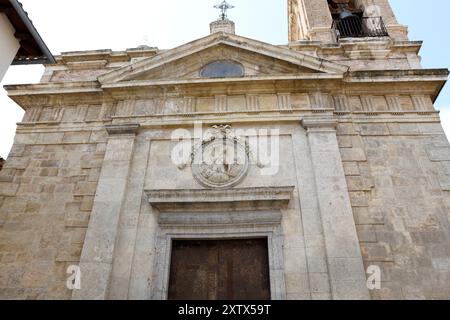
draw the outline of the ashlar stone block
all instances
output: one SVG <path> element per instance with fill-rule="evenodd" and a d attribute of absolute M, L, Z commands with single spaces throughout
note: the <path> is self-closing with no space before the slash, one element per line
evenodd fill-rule
<path fill-rule="evenodd" d="M 427 153 L 430 160 L 433 161 L 450 161 L 450 146 L 445 146 L 447 147 L 431 147 L 427 149 Z"/>

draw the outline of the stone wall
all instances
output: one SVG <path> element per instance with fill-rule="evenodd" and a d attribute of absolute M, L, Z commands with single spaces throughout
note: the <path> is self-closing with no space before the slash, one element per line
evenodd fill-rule
<path fill-rule="evenodd" d="M 287 111 L 284 115 L 308 114 L 324 107 L 332 107 L 339 122 L 337 136 L 355 222 L 365 265 L 379 265 L 382 270 L 382 291 L 371 291 L 374 299 L 401 298 L 445 298 L 449 296 L 449 250 L 448 215 L 450 203 L 450 148 L 429 97 L 425 95 L 358 95 L 290 93 L 285 94 L 266 93 L 262 95 L 220 96 L 195 98 L 189 109 L 178 107 L 176 101 L 190 101 L 190 97 L 120 101 L 114 104 L 36 106 L 27 110 L 23 123 L 19 126 L 12 151 L 0 177 L 0 298 L 67 299 L 72 295 L 65 287 L 67 266 L 79 263 L 107 144 L 107 134 L 103 122 L 114 115 L 119 119 L 151 119 L 159 116 L 176 116 L 181 113 L 220 113 L 243 111 L 249 115 L 260 112 Z M 139 180 L 145 170 L 168 176 L 169 170 L 161 170 L 161 164 L 168 163 L 168 151 L 154 151 L 162 137 L 162 131 L 156 130 L 140 135 L 134 153 L 140 163 L 131 170 Z M 320 289 L 310 288 L 298 289 L 288 277 L 288 295 L 306 299 L 310 297 L 331 297 L 323 283 L 326 278 L 324 272 Z M 114 268 L 112 297 L 125 298 L 122 275 L 117 276 Z M 160 159 L 158 167 L 140 168 L 147 165 L 148 143 L 146 139 L 153 140 L 151 156 Z M 163 179 L 167 185 L 181 183 L 180 176 L 173 175 L 169 178 L 149 179 L 157 187 Z M 132 197 L 138 213 L 141 199 L 134 196 L 143 192 L 134 186 Z M 132 252 L 120 248 L 122 257 L 132 256 Z M 318 257 L 316 252 L 307 258 L 312 261 Z M 278 184 L 289 181 L 287 174 Z M 313 269 L 309 280 L 316 281 Z M 304 132 L 293 137 L 302 140 Z M 286 220 L 282 223 L 286 228 L 290 227 Z M 303 182 L 298 187 L 303 189 L 307 185 Z M 168 140 L 170 131 L 163 134 Z M 284 145 L 299 143 L 295 140 Z M 187 176 L 186 181 L 194 182 Z"/>
<path fill-rule="evenodd" d="M 19 129 L 7 163 L 0 175 L 0 299 L 70 299 L 71 292 L 66 289 L 65 282 L 67 278 L 66 270 L 69 265 L 78 264 L 95 193 L 100 168 L 105 150 L 105 133 L 92 130 L 45 132 L 41 129 L 28 131 Z"/>
<path fill-rule="evenodd" d="M 0 158 L 0 172 L 2 170 L 5 160 L 2 158 Z"/>
<path fill-rule="evenodd" d="M 439 122 L 423 123 L 418 121 L 405 123 L 340 123 L 338 131 L 342 157 L 363 257 L 366 266 L 375 265 L 380 266 L 382 273 L 382 290 L 371 291 L 373 299 L 447 299 L 450 295 L 450 248 L 449 244 L 450 180 L 449 170 L 450 146 Z"/>

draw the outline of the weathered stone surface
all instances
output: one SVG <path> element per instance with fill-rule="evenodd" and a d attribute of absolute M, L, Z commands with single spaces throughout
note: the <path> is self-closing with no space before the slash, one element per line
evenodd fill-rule
<path fill-rule="evenodd" d="M 65 134 L 64 132 L 63 143 L 88 143 L 90 138 L 91 132 L 66 132 Z"/>
<path fill-rule="evenodd" d="M 359 126 L 361 135 L 366 136 L 386 136 L 390 134 L 389 130 L 386 124 L 380 123 L 382 124 L 372 124 L 369 123 L 365 124 L 360 124 Z"/>
<path fill-rule="evenodd" d="M 439 177 L 439 182 L 441 187 L 443 191 L 450 191 L 450 174 L 446 174 Z"/>
<path fill-rule="evenodd" d="M 416 135 L 420 134 L 418 125 L 414 123 L 404 123 L 402 124 L 396 123 L 392 124 L 388 124 L 389 131 L 391 135 Z"/>
<path fill-rule="evenodd" d="M 16 195 L 20 185 L 18 184 L 6 182 L 0 182 L 0 195 L 3 196 L 12 196 Z"/>
<path fill-rule="evenodd" d="M 383 225 L 384 223 L 384 217 L 382 211 L 377 208 L 373 207 L 369 208 L 370 207 L 360 207 L 354 206 L 353 208 L 353 212 L 355 219 L 355 223 L 358 225 Z"/>
<path fill-rule="evenodd" d="M 342 148 L 340 151 L 342 159 L 342 161 L 366 161 L 367 159 L 364 150 L 360 148 Z"/>
<path fill-rule="evenodd" d="M 431 147 L 427 148 L 427 152 L 430 160 L 433 161 L 450 161 L 450 146 L 446 146 L 442 147 Z"/>
<path fill-rule="evenodd" d="M 359 176 L 361 172 L 360 171 L 358 164 L 359 163 L 351 162 L 345 162 L 343 163 L 344 171 L 346 176 Z"/>
<path fill-rule="evenodd" d="M 358 238 L 360 242 L 370 243 L 371 242 L 377 242 L 377 238 L 374 226 L 370 225 L 358 225 L 357 228 Z"/>
<path fill-rule="evenodd" d="M 447 78 L 447 70 L 422 70 L 417 53 L 421 44 L 408 41 L 405 28 L 397 23 L 387 0 L 376 0 L 391 39 L 336 39 L 326 1 L 304 0 L 300 11 L 300 1 L 290 1 L 290 45 L 275 46 L 235 35 L 232 26 L 215 24 L 211 35 L 170 50 L 142 47 L 119 52 L 103 51 L 63 53 L 55 65 L 48 65 L 41 84 L 6 86 L 11 97 L 26 110 L 24 123 L 19 124 L 14 145 L 0 175 L 0 299 L 166 299 L 171 239 L 218 239 L 264 237 L 268 239 L 272 299 L 449 299 L 450 147 L 432 103 Z M 251 163 L 237 186 L 224 189 L 204 188 L 193 176 L 188 149 L 185 166 L 174 163 L 174 130 L 181 129 L 199 142 L 192 126 L 199 121 L 204 129 L 223 124 L 243 132 L 243 138 L 262 136 L 267 132 L 276 131 L 273 167 L 263 162 L 255 145 L 244 145 Z M 221 60 L 231 60 L 242 65 L 244 77 L 215 79 L 202 77 L 203 66 Z M 82 290 L 72 292 L 65 287 L 68 265 L 80 265 L 82 274 Z M 367 290 L 365 269 L 372 264 L 382 268 L 382 289 L 371 291 Z M 227 172 L 228 163 L 217 160 L 207 168 Z M 362 9 L 375 1 L 360 0 Z"/>
<path fill-rule="evenodd" d="M 367 193 L 363 192 L 349 192 L 352 207 L 368 207 L 369 205 L 369 201 Z"/>

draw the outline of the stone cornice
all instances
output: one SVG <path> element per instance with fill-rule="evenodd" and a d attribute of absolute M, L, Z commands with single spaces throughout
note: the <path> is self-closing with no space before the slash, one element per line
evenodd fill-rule
<path fill-rule="evenodd" d="M 386 49 L 391 50 L 395 52 L 401 51 L 402 52 L 412 52 L 418 54 L 422 46 L 423 42 L 421 41 L 394 41 L 388 38 L 384 38 L 380 40 L 379 38 L 369 39 L 365 38 L 360 40 L 354 39 L 343 41 L 342 40 L 338 43 L 323 43 L 320 41 L 310 41 L 304 40 L 292 42 L 289 43 L 289 48 L 300 51 L 309 51 L 313 50 L 327 54 L 332 54 L 330 53 L 338 54 L 342 52 L 347 47 L 356 46 L 354 45 L 363 44 L 368 47 L 379 46 L 380 44 L 384 45 Z"/>
<path fill-rule="evenodd" d="M 33 84 L 11 85 L 5 85 L 4 87 L 10 97 L 25 95 L 47 95 L 62 94 L 85 93 L 95 93 L 102 92 L 100 85 L 97 81 L 84 81 L 82 82 L 60 82 L 56 83 L 54 82 Z"/>
<path fill-rule="evenodd" d="M 286 81 L 305 80 L 309 81 L 320 80 L 339 80 L 343 79 L 343 75 L 316 73 L 302 73 L 304 74 L 288 75 L 258 76 L 250 76 L 242 78 L 214 78 L 208 79 L 204 78 L 188 79 L 164 80 L 157 79 L 153 80 L 134 80 L 102 85 L 103 89 L 107 90 L 127 88 L 152 87 L 152 86 L 161 87 L 177 85 L 193 85 L 200 84 L 205 85 L 212 84 L 210 85 L 225 83 L 239 83 L 277 81 Z"/>
<path fill-rule="evenodd" d="M 85 82 L 49 83 L 30 84 L 18 85 L 8 85 L 4 86 L 7 92 L 9 97 L 24 109 L 40 106 L 61 106 L 85 104 L 98 103 L 102 103 L 103 100 L 108 99 L 104 97 L 104 92 L 97 81 L 87 81 Z"/>
<path fill-rule="evenodd" d="M 240 78 L 212 79 L 149 80 L 135 81 L 126 81 L 118 83 L 100 85 L 99 81 L 57 83 L 53 82 L 47 83 L 15 85 L 5 85 L 4 87 L 10 97 L 29 95 L 50 95 L 86 93 L 101 93 L 105 90 L 158 86 L 189 85 L 227 83 L 277 81 L 288 81 L 303 80 L 307 81 L 322 80 L 328 80 L 335 81 L 341 79 L 345 82 L 351 83 L 415 82 L 446 81 L 449 74 L 449 69 L 419 69 L 417 70 L 391 70 L 369 71 L 357 71 L 349 72 L 346 76 L 335 74 L 313 73 L 308 73 L 292 75 L 259 76 Z"/>
<path fill-rule="evenodd" d="M 122 135 L 126 134 L 128 135 L 133 134 L 137 134 L 138 130 L 139 130 L 140 126 L 139 124 L 122 124 L 118 125 L 109 125 L 105 126 L 105 128 L 109 135 Z"/>
<path fill-rule="evenodd" d="M 293 75 L 260 76 L 230 79 L 193 79 L 128 81 L 117 83 L 101 85 L 96 81 L 61 83 L 44 83 L 29 85 L 10 85 L 4 86 L 10 97 L 25 109 L 32 106 L 85 104 L 96 103 L 102 103 L 106 100 L 119 100 L 131 95 L 138 95 L 144 98 L 150 95 L 157 96 L 157 89 L 164 92 L 168 89 L 176 90 L 179 94 L 206 95 L 214 88 L 213 94 L 224 94 L 261 93 L 269 93 L 277 91 L 294 92 L 311 92 L 320 81 L 323 92 L 344 90 L 349 94 L 355 95 L 374 94 L 383 95 L 394 89 L 399 94 L 409 94 L 418 93 L 430 95 L 436 98 L 447 80 L 449 72 L 447 69 L 422 69 L 415 70 L 354 71 L 345 75 L 316 73 L 308 73 Z M 154 87 L 156 90 L 147 90 Z"/>
<path fill-rule="evenodd" d="M 347 82 L 400 82 L 398 81 L 407 82 L 415 81 L 413 82 L 428 81 L 447 81 L 449 73 L 449 69 L 415 69 L 411 70 L 386 70 L 364 71 L 355 71 L 348 73 L 348 74 L 345 80 Z"/>
<path fill-rule="evenodd" d="M 312 130 L 310 129 L 317 130 L 315 129 L 325 130 L 332 129 L 330 130 L 335 130 L 337 126 L 338 122 L 337 120 L 333 119 L 310 118 L 309 118 L 306 118 L 302 120 L 302 125 L 305 129 Z"/>
<path fill-rule="evenodd" d="M 159 49 L 155 47 L 139 47 L 137 48 L 131 48 L 124 51 L 113 51 L 109 49 L 103 50 L 78 51 L 70 52 L 64 52 L 60 55 L 55 57 L 59 64 L 64 64 L 72 62 L 89 62 L 94 61 L 105 60 L 109 62 L 126 62 L 130 61 L 133 57 L 150 57 L 158 53 Z"/>
<path fill-rule="evenodd" d="M 203 189 L 181 190 L 145 190 L 149 203 L 154 207 L 163 212 L 178 211 L 220 211 L 233 209 L 234 210 L 256 210 L 279 209 L 286 207 L 291 199 L 295 187 L 291 186 L 285 186 L 281 187 L 264 187 L 244 188 L 222 189 Z"/>

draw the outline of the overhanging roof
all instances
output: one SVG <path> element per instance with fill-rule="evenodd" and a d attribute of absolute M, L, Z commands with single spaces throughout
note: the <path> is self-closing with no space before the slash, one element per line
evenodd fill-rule
<path fill-rule="evenodd" d="M 16 0 L 0 0 L 0 11 L 6 15 L 15 30 L 14 36 L 19 40 L 20 47 L 12 64 L 14 65 L 29 64 L 51 64 L 56 63 L 55 59 L 35 28 L 27 13 L 24 10 L 21 3 Z"/>

